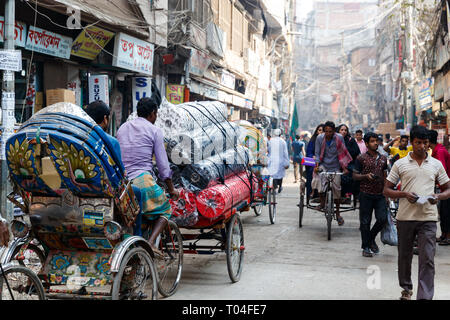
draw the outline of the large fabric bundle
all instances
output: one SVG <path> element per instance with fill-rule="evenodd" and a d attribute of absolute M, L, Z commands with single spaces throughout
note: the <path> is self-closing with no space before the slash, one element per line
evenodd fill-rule
<path fill-rule="evenodd" d="M 202 160 L 223 152 L 234 147 L 238 144 L 238 140 L 240 136 L 240 127 L 233 123 L 224 120 L 223 122 L 208 126 L 196 129 L 194 131 L 186 132 L 172 132 L 170 137 L 166 137 L 166 148 L 169 159 L 174 163 L 178 165 L 185 164 L 192 164 L 197 163 Z"/>
<path fill-rule="evenodd" d="M 169 201 L 171 205 L 172 209 L 172 214 L 171 219 L 179 226 L 187 227 L 195 225 L 198 221 L 198 214 L 196 204 L 196 195 L 183 189 L 180 191 L 180 195 L 179 200 L 175 201 L 171 199 Z"/>
<path fill-rule="evenodd" d="M 201 191 L 196 198 L 198 212 L 204 217 L 211 219 L 215 219 L 220 217 L 230 211 L 233 206 L 244 200 L 249 199 L 252 186 L 250 184 L 249 176 L 245 173 L 241 173 L 240 175 L 232 177 L 226 180 L 224 184 L 219 184 Z"/>
<path fill-rule="evenodd" d="M 176 105 L 171 104 L 164 99 L 158 111 L 158 117 L 155 124 L 163 130 L 165 137 L 171 137 L 175 134 L 192 132 L 199 129 L 220 123 L 227 120 L 227 107 L 222 103 L 215 101 L 190 102 Z"/>
<path fill-rule="evenodd" d="M 225 152 L 201 161 L 196 164 L 188 165 L 181 171 L 181 179 L 184 186 L 188 189 L 195 192 L 225 181 L 229 177 L 240 173 L 245 172 L 250 160 L 248 149 L 241 146 L 237 146 L 236 149 L 230 149 Z"/>

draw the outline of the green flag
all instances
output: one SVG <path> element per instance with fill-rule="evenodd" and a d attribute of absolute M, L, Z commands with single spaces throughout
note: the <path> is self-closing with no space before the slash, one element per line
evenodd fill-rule
<path fill-rule="evenodd" d="M 290 134 L 290 135 L 293 141 L 295 140 L 296 133 L 299 126 L 298 116 L 297 111 L 297 107 L 295 102 L 294 109 L 291 125 Z"/>

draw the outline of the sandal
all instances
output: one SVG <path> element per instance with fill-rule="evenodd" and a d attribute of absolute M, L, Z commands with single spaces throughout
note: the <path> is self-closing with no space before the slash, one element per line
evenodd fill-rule
<path fill-rule="evenodd" d="M 445 238 L 447 239 L 442 239 L 439 243 L 440 246 L 445 246 L 450 245 L 450 238 Z"/>
<path fill-rule="evenodd" d="M 340 226 L 344 225 L 345 221 L 344 220 L 340 215 L 338 218 L 337 216 L 337 221 L 339 226 Z"/>

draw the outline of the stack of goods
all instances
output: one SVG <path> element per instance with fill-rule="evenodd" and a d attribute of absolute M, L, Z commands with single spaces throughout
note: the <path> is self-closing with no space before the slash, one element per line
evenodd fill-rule
<path fill-rule="evenodd" d="M 249 182 L 250 175 L 247 171 L 251 158 L 248 148 L 242 146 L 239 140 L 242 135 L 242 128 L 238 125 L 227 120 L 228 111 L 226 105 L 216 101 L 191 102 L 177 105 L 173 105 L 163 99 L 155 125 L 163 130 L 166 144 L 166 149 L 171 166 L 177 166 L 176 171 L 179 175 L 181 183 L 174 184 L 181 189 L 180 201 L 172 202 L 173 218 L 180 226 L 189 227 L 195 227 L 199 218 L 206 218 L 213 220 L 220 217 L 233 206 L 250 197 L 252 189 Z"/>

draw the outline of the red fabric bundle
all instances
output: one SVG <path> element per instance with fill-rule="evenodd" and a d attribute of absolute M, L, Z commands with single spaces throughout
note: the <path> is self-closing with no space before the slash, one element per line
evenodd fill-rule
<path fill-rule="evenodd" d="M 196 211 L 196 197 L 194 193 L 186 191 L 185 189 L 180 189 L 179 192 L 180 198 L 176 201 L 169 199 L 172 210 L 172 219 L 180 226 L 190 226 L 195 224 L 198 220 L 198 215 Z"/>
<path fill-rule="evenodd" d="M 205 189 L 198 194 L 196 200 L 198 212 L 204 217 L 211 219 L 217 218 L 221 216 L 231 209 L 235 205 L 242 201 L 250 198 L 250 189 L 249 178 L 246 173 L 242 173 L 237 176 L 232 177 L 226 180 L 224 184 L 221 184 Z"/>

